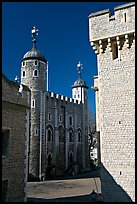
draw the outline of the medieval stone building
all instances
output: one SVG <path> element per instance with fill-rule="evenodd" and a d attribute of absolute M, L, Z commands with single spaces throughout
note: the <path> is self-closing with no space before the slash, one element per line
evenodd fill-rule
<path fill-rule="evenodd" d="M 9 80 L 3 73 L 2 78 L 2 202 L 27 202 L 27 183 L 28 161 L 28 155 L 29 123 L 30 101 L 30 90 L 24 85 L 20 86 L 16 83 Z"/>
<path fill-rule="evenodd" d="M 106 202 L 130 202 L 135 201 L 135 3 L 129 3 L 121 6 L 115 7 L 113 16 L 110 14 L 109 9 L 94 13 L 89 16 L 89 36 L 91 45 L 97 54 L 98 70 L 98 76 L 94 76 L 94 86 L 93 88 L 96 92 L 96 125 L 100 140 L 101 164 L 101 179 L 103 199 Z"/>
<path fill-rule="evenodd" d="M 37 178 L 41 180 L 44 180 L 51 177 L 62 175 L 70 172 L 76 173 L 87 170 L 89 167 L 88 135 L 88 88 L 85 82 L 81 77 L 81 63 L 78 64 L 79 74 L 79 78 L 75 82 L 72 88 L 72 98 L 50 92 L 46 90 L 46 84 L 47 61 L 43 55 L 36 47 L 36 33 L 37 31 L 35 27 L 33 27 L 32 31 L 34 39 L 33 40 L 33 48 L 25 54 L 22 60 L 21 67 L 21 84 L 26 85 L 31 91 L 31 102 L 30 125 L 29 153 L 29 175 Z"/>

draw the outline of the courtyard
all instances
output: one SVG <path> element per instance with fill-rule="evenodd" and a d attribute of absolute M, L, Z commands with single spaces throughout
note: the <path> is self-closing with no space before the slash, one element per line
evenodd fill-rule
<path fill-rule="evenodd" d="M 92 202 L 92 197 L 91 193 L 93 192 L 93 189 L 96 193 L 96 200 L 101 200 L 101 185 L 100 181 L 99 172 L 97 171 L 91 171 L 86 173 L 74 176 L 71 176 L 57 179 L 38 182 L 28 182 L 27 199 L 28 202 L 79 202 Z"/>

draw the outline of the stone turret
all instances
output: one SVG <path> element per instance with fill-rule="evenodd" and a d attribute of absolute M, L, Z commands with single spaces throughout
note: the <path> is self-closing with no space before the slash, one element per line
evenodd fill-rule
<path fill-rule="evenodd" d="M 44 97 L 44 93 L 46 90 L 46 77 L 47 61 L 43 55 L 36 47 L 36 35 L 38 30 L 34 27 L 32 28 L 33 40 L 33 48 L 25 54 L 22 60 L 21 73 L 21 84 L 23 84 L 29 87 L 31 91 L 31 108 L 30 125 L 31 123 L 30 132 L 30 142 L 29 163 L 29 173 L 34 176 L 41 179 L 41 154 L 42 144 L 43 124 L 43 112 L 45 104 L 43 103 Z"/>
<path fill-rule="evenodd" d="M 82 111 L 82 115 L 83 133 L 83 159 L 83 167 L 87 169 L 89 169 L 89 159 L 88 142 L 88 87 L 86 83 L 82 78 L 81 75 L 81 71 L 83 68 L 81 63 L 80 62 L 77 64 L 78 74 L 78 79 L 75 81 L 73 86 L 72 87 L 72 98 L 77 100 L 81 102 Z"/>

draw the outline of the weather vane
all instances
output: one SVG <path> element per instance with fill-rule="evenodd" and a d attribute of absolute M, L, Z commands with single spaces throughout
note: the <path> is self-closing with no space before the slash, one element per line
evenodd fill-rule
<path fill-rule="evenodd" d="M 37 27 L 33 26 L 31 30 L 32 36 L 34 38 L 33 41 L 35 40 L 36 42 L 36 35 L 38 35 L 38 29 L 35 28 Z"/>
<path fill-rule="evenodd" d="M 81 78 L 81 71 L 83 68 L 81 63 L 79 62 L 77 65 L 78 75 L 79 73 L 79 78 Z"/>
<path fill-rule="evenodd" d="M 19 83 L 19 77 L 17 75 L 14 80 L 15 80 L 16 83 Z"/>

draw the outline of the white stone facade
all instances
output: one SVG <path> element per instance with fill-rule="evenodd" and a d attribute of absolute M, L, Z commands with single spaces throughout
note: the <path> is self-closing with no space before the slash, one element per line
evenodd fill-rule
<path fill-rule="evenodd" d="M 29 174 L 41 180 L 56 176 L 63 175 L 69 171 L 70 165 L 75 173 L 82 171 L 89 170 L 89 162 L 88 139 L 88 87 L 83 85 L 81 86 L 77 86 L 81 91 L 80 101 L 75 98 L 69 98 L 65 96 L 46 91 L 46 81 L 45 72 L 47 68 L 47 61 L 38 58 L 39 55 L 41 57 L 40 52 L 36 59 L 31 57 L 35 50 L 35 56 L 37 53 L 36 47 L 33 47 L 32 51 L 30 51 L 24 55 L 26 57 L 22 59 L 21 74 L 21 83 L 29 87 L 31 91 L 31 102 L 30 125 L 29 155 Z"/>
<path fill-rule="evenodd" d="M 98 76 L 94 80 L 95 83 L 93 87 L 96 91 L 97 128 L 100 133 L 100 145 L 102 169 L 101 177 L 103 201 L 108 202 L 128 202 L 135 201 L 135 3 L 129 3 L 115 8 L 114 16 L 110 16 L 109 10 L 106 10 L 91 14 L 89 17 L 89 34 L 90 42 L 97 55 L 98 69 Z"/>

